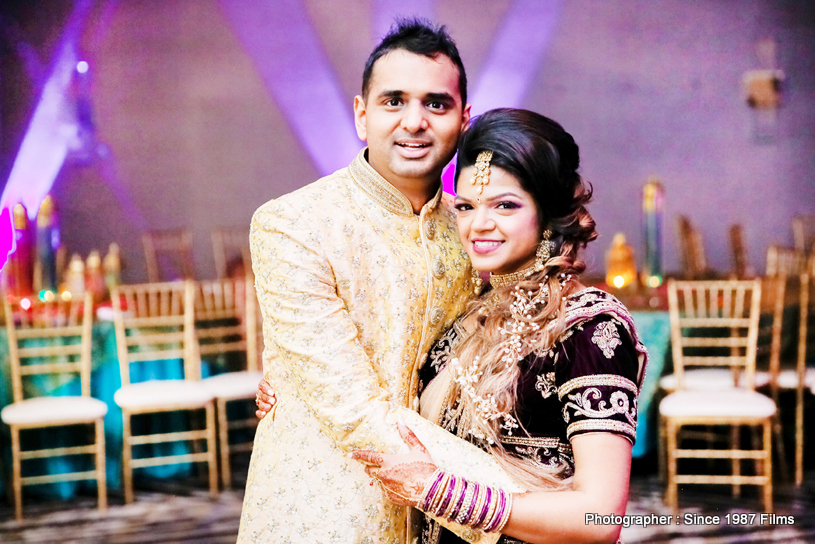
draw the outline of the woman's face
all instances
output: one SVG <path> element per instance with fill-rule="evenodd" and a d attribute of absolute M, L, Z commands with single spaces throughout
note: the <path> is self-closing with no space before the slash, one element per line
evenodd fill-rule
<path fill-rule="evenodd" d="M 496 274 L 505 274 L 518 271 L 534 263 L 537 247 L 541 239 L 537 207 L 531 195 L 522 188 L 517 178 L 495 165 L 490 168 L 489 183 L 485 184 L 482 193 L 478 195 L 478 186 L 471 183 L 476 167 L 470 166 L 462 169 L 457 186 L 458 192 L 455 202 L 460 237 L 475 269 Z"/>

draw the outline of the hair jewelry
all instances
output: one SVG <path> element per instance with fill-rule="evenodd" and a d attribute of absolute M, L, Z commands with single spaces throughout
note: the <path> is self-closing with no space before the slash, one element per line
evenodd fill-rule
<path fill-rule="evenodd" d="M 482 195 L 484 186 L 489 183 L 490 169 L 490 162 L 493 156 L 493 152 L 489 150 L 485 150 L 480 152 L 477 157 L 475 165 L 475 172 L 471 181 L 473 185 L 478 184 L 478 195 Z M 480 204 L 480 196 L 477 200 Z"/>

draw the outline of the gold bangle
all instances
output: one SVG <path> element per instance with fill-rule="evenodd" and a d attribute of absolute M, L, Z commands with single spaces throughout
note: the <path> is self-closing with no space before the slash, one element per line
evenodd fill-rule
<path fill-rule="evenodd" d="M 501 533 L 503 529 L 506 525 L 510 517 L 513 499 L 513 494 L 506 492 L 507 498 L 504 512 L 501 520 L 495 531 Z"/>
<path fill-rule="evenodd" d="M 430 491 L 437 479 L 440 479 L 441 475 L 441 469 L 437 468 L 432 475 L 426 484 L 417 502 L 416 508 L 419 508 L 422 504 L 426 504 Z"/>
<path fill-rule="evenodd" d="M 499 490 L 491 488 L 490 501 L 489 509 L 485 517 L 484 521 L 480 524 L 478 528 L 488 527 L 496 513 L 496 511 L 500 502 Z"/>
<path fill-rule="evenodd" d="M 454 522 L 460 525 L 464 522 L 464 519 L 467 515 L 468 511 L 472 505 L 474 497 L 475 492 L 477 488 L 477 484 L 469 483 L 468 481 L 462 505 L 457 517 Z"/>
<path fill-rule="evenodd" d="M 459 503 L 461 499 L 461 495 L 464 490 L 465 479 L 461 477 L 456 477 L 450 501 L 441 517 L 445 519 L 449 519 L 455 508 Z"/>
<path fill-rule="evenodd" d="M 472 514 L 466 522 L 465 525 L 472 527 L 474 528 L 486 500 L 486 487 L 479 484 L 476 492 L 475 503 Z"/>
<path fill-rule="evenodd" d="M 452 475 L 445 473 L 437 489 L 432 502 L 428 510 L 431 515 L 436 515 L 435 513 L 441 504 L 446 493 L 449 481 Z"/>

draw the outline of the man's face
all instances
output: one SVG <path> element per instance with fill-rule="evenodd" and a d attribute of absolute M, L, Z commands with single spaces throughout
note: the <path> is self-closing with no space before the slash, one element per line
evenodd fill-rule
<path fill-rule="evenodd" d="M 458 86 L 458 69 L 448 57 L 439 54 L 435 59 L 401 50 L 395 50 L 378 59 L 374 65 L 366 101 L 360 95 L 355 98 L 355 121 L 358 137 L 368 142 L 368 161 L 375 170 L 387 180 L 397 185 L 427 184 L 436 182 L 445 166 L 454 155 L 459 135 L 469 120 L 469 105 L 463 106 Z"/>

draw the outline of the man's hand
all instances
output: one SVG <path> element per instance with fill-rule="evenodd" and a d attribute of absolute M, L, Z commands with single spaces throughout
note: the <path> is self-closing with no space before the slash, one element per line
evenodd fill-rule
<path fill-rule="evenodd" d="M 415 435 L 401 420 L 398 425 L 399 431 L 403 439 L 410 449 L 410 453 L 402 454 L 382 454 L 373 450 L 357 450 L 352 453 L 352 457 L 366 465 L 365 470 L 368 475 L 378 481 L 390 501 L 396 504 L 407 506 L 416 506 L 428 481 L 434 473 L 437 467 L 424 446 Z"/>
<path fill-rule="evenodd" d="M 258 419 L 262 419 L 271 412 L 276 403 L 276 397 L 272 388 L 268 382 L 263 378 L 258 385 L 258 391 L 256 395 L 256 403 L 257 409 L 255 413 Z"/>

